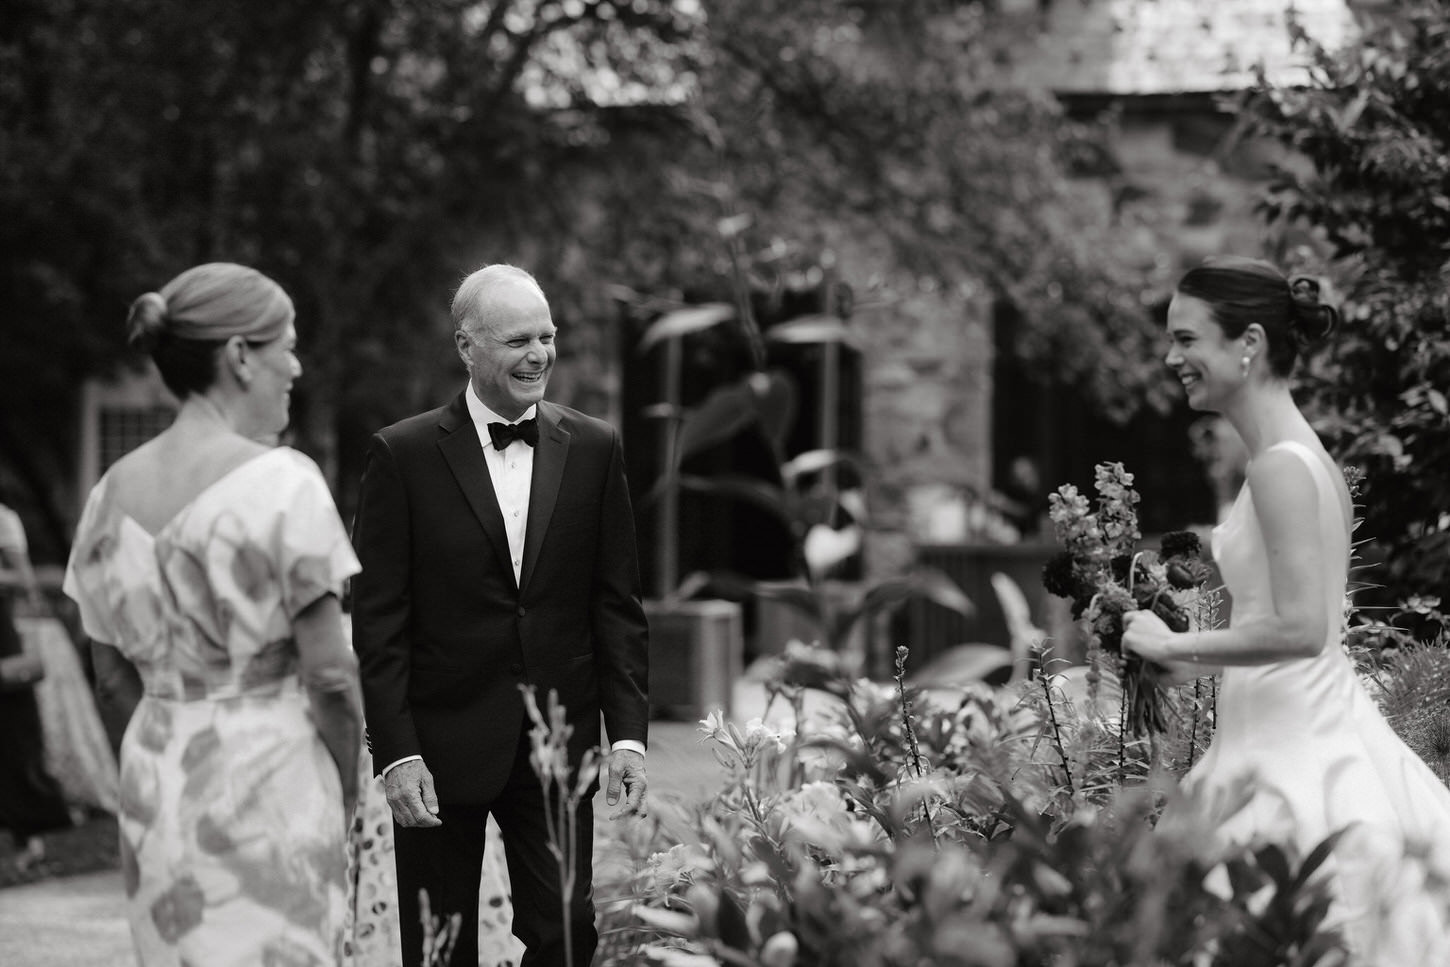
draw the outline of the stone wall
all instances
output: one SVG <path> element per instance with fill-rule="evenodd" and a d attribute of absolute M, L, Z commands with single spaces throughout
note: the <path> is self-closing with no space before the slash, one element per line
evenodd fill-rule
<path fill-rule="evenodd" d="M 913 507 L 937 491 L 980 492 L 989 486 L 991 475 L 992 340 L 989 303 L 982 288 L 969 285 L 946 289 L 901 270 L 885 269 L 886 256 L 846 243 L 837 248 L 841 277 L 851 282 L 857 304 L 850 321 L 863 353 L 864 449 L 873 472 L 868 495 L 872 527 L 865 550 L 868 575 L 895 574 L 912 561 Z"/>

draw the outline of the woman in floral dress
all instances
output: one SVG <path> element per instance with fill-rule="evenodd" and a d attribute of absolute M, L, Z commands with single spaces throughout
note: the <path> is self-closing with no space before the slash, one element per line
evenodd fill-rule
<path fill-rule="evenodd" d="M 291 385 L 300 373 L 291 300 L 274 282 L 253 270 L 226 262 L 197 266 L 134 303 L 128 322 L 130 341 L 149 352 L 181 405 L 174 425 L 112 466 L 89 496 L 74 542 L 65 584 L 96 647 L 98 674 L 110 677 L 108 665 L 133 667 L 142 693 L 122 743 L 120 845 L 131 932 L 142 965 L 335 965 L 341 957 L 345 906 L 346 826 L 356 797 L 361 720 L 355 661 L 343 633 L 338 594 L 358 565 L 324 480 L 312 460 L 274 443 L 286 423 Z"/>

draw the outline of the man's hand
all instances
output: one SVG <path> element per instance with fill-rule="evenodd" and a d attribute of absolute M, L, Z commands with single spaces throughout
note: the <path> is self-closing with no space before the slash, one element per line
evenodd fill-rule
<path fill-rule="evenodd" d="M 621 749 L 609 753 L 609 773 L 606 797 L 607 804 L 612 806 L 619 802 L 623 788 L 625 799 L 623 807 L 611 814 L 611 819 L 618 819 L 627 815 L 644 816 L 648 814 L 645 796 L 647 784 L 644 756 L 633 750 Z"/>
<path fill-rule="evenodd" d="M 431 773 L 420 759 L 402 762 L 388 771 L 384 777 L 384 790 L 395 821 L 402 827 L 432 827 L 441 825 L 442 821 L 438 817 L 438 804 Z"/>

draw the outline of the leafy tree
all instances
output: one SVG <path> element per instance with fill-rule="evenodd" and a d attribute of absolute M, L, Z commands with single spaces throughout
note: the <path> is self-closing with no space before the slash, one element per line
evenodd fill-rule
<path fill-rule="evenodd" d="M 669 75 L 671 51 L 690 23 L 668 0 L 504 0 L 489 7 L 456 0 L 417 5 L 375 0 L 289 0 L 257 7 L 207 0 L 17 0 L 0 26 L 0 288 L 10 320 L 0 367 L 0 437 L 7 463 L 40 506 L 48 547 L 65 549 L 70 497 L 50 482 L 74 478 L 76 388 L 84 378 L 135 363 L 122 348 L 122 323 L 129 300 L 195 262 L 222 258 L 252 264 L 277 278 L 296 299 L 307 374 L 297 398 L 297 440 L 338 480 L 348 439 L 438 398 L 435 384 L 458 373 L 447 338 L 446 298 L 452 284 L 474 265 L 503 258 L 556 268 L 539 272 L 546 286 L 584 266 L 559 292 L 559 312 L 578 313 L 572 294 L 599 286 L 572 237 L 573 176 L 601 151 L 577 115 L 536 101 L 561 86 L 562 69 L 607 71 L 617 84 L 646 87 Z M 583 51 L 560 38 L 583 29 L 598 42 Z"/>
<path fill-rule="evenodd" d="M 188 265 L 213 258 L 248 262 L 276 277 L 297 300 L 306 374 L 296 396 L 296 441 L 334 477 L 346 512 L 366 431 L 446 396 L 459 377 L 447 335 L 446 294 L 470 267 L 502 258 L 534 268 L 564 325 L 564 360 L 585 374 L 602 372 L 612 282 L 668 299 L 723 289 L 735 269 L 776 292 L 845 239 L 934 286 L 983 285 L 1020 308 L 1032 335 L 1021 343 L 1120 412 L 1163 394 L 1132 280 L 1084 228 L 1063 178 L 1063 157 L 1079 139 L 1050 100 L 993 90 L 993 65 L 1006 36 L 983 0 L 738 0 L 705 8 L 695 0 L 440 0 L 281 0 L 257 8 L 214 0 L 14 0 L 0 26 L 0 289 L 10 320 L 0 364 L 0 439 L 10 473 L 25 481 L 45 515 L 50 547 L 64 549 L 72 497 L 49 482 L 74 478 L 76 388 L 84 378 L 130 364 L 120 333 L 128 301 Z"/>
<path fill-rule="evenodd" d="M 1337 457 L 1364 470 L 1362 535 L 1374 542 L 1363 556 L 1378 566 L 1367 571 L 1367 580 L 1383 586 L 1378 594 L 1361 594 L 1360 602 L 1392 601 L 1450 586 L 1450 287 L 1450 7 L 1431 0 L 1405 0 L 1386 8 L 1394 14 L 1371 22 L 1360 38 L 1341 53 L 1314 48 L 1314 83 L 1301 89 L 1260 87 L 1245 99 L 1258 129 L 1296 150 L 1312 166 L 1281 169 L 1263 206 L 1270 220 L 1301 221 L 1319 228 L 1332 246 L 1337 278 L 1345 294 L 1343 328 L 1314 362 L 1306 387 L 1320 428 Z"/>
<path fill-rule="evenodd" d="M 766 278 L 781 259 L 780 239 L 814 254 L 850 243 L 943 288 L 982 286 L 1017 309 L 1027 331 L 1019 343 L 1028 353 L 1115 415 L 1127 416 L 1144 402 L 1163 410 L 1169 401 L 1161 368 L 1152 358 L 1157 335 L 1138 299 L 1141 277 L 1117 260 L 1069 179 L 1083 148 L 1101 133 L 1091 126 L 1069 123 L 1051 96 L 1002 88 L 997 66 L 1012 46 L 1025 41 L 1014 22 L 996 15 L 996 4 L 958 0 L 906 0 L 892 4 L 860 0 L 738 0 L 711 7 L 699 99 L 715 151 L 694 163 L 720 201 L 722 215 L 748 214 L 755 220 L 744 246 L 762 253 Z"/>

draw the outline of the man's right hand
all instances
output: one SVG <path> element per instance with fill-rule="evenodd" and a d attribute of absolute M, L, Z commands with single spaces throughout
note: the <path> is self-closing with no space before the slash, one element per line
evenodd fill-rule
<path fill-rule="evenodd" d="M 385 794 L 395 821 L 399 825 L 405 827 L 430 827 L 442 825 L 438 815 L 438 804 L 431 773 L 420 759 L 413 759 L 396 765 L 385 774 L 383 782 Z"/>

